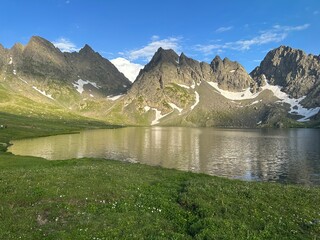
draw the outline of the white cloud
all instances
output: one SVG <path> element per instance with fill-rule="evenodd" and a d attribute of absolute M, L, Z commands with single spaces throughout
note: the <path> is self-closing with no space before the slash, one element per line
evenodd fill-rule
<path fill-rule="evenodd" d="M 218 51 L 222 49 L 223 47 L 223 45 L 219 44 L 215 44 L 203 45 L 199 44 L 195 46 L 195 50 L 202 52 L 205 55 L 209 55 L 213 53 L 214 51 Z"/>
<path fill-rule="evenodd" d="M 162 39 L 158 38 L 160 37 L 155 35 L 151 37 L 151 42 L 145 46 L 139 49 L 133 50 L 130 51 L 125 54 L 128 59 L 132 61 L 134 60 L 138 60 L 149 61 L 157 50 L 161 47 L 165 49 L 172 49 L 175 51 L 179 51 L 181 47 L 180 46 L 180 42 L 181 38 L 173 37 Z"/>
<path fill-rule="evenodd" d="M 130 62 L 130 61 L 124 58 L 119 57 L 110 61 L 117 67 L 117 69 L 121 72 L 132 82 L 134 81 L 139 73 L 140 69 L 144 68 L 143 67 L 142 65 Z"/>
<path fill-rule="evenodd" d="M 262 45 L 270 43 L 277 43 L 282 41 L 292 32 L 297 31 L 301 31 L 307 29 L 311 24 L 303 24 L 305 25 L 293 26 L 287 26 L 275 25 L 271 28 L 260 32 L 260 34 L 250 39 L 242 40 L 238 40 L 233 42 L 229 42 L 220 44 L 198 45 L 195 46 L 195 50 L 202 52 L 205 55 L 213 54 L 214 52 L 218 52 L 224 49 L 228 49 L 241 51 L 248 50 L 253 46 L 258 45 Z"/>
<path fill-rule="evenodd" d="M 232 27 L 234 26 L 229 26 L 227 27 L 221 27 L 215 30 L 215 32 L 220 33 L 228 31 L 234 28 Z"/>
<path fill-rule="evenodd" d="M 317 10 L 313 12 L 314 15 L 318 15 L 319 13 L 319 11 Z"/>
<path fill-rule="evenodd" d="M 79 47 L 78 49 L 74 43 L 73 43 L 68 39 L 61 37 L 63 38 L 58 39 L 58 40 L 53 42 L 54 46 L 58 48 L 63 52 L 72 52 L 79 51 Z"/>

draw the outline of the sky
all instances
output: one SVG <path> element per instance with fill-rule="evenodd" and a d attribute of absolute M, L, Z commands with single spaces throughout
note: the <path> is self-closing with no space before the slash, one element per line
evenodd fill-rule
<path fill-rule="evenodd" d="M 50 41 L 63 51 L 78 51 L 86 44 L 90 45 L 94 50 L 115 64 L 129 78 L 133 81 L 138 72 L 152 57 L 156 50 L 160 47 L 167 49 L 171 48 L 179 54 L 183 52 L 189 57 L 210 63 L 215 56 L 227 57 L 231 60 L 240 62 L 248 72 L 252 71 L 264 58 L 267 52 L 282 45 L 290 46 L 315 55 L 320 55 L 320 0 L 226 0 L 222 1 L 208 0 L 164 0 L 158 1 L 134 0 L 1 0 L 0 31 L 0 43 L 6 48 L 11 48 L 17 41 L 26 45 L 32 36 L 40 36 Z"/>

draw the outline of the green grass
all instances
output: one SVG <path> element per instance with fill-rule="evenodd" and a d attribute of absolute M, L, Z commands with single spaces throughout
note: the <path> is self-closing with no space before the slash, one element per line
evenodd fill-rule
<path fill-rule="evenodd" d="M 8 127 L 4 129 L 0 129 L 0 143 L 9 143 L 10 140 L 16 139 L 36 137 L 68 133 L 76 132 L 82 129 L 100 128 L 104 128 L 117 127 L 115 126 L 111 126 L 103 122 L 83 117 L 76 116 L 68 114 L 60 115 L 59 117 L 52 115 L 45 116 L 45 118 L 38 118 L 34 116 L 23 116 L 1 112 L 0 113 L 0 125 L 5 125 Z M 5 149 L 3 144 L 0 144 L 0 151 Z"/>
<path fill-rule="evenodd" d="M 265 183 L 244 182 L 166 169 L 99 159 L 86 159 L 62 161 L 50 161 L 29 157 L 19 157 L 3 153 L 0 157 L 1 174 L 0 179 L 0 239 L 168 239 L 317 239 L 320 235 L 320 189 Z"/>

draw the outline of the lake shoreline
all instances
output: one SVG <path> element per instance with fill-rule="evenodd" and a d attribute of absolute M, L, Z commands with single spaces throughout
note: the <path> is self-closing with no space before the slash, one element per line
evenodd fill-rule
<path fill-rule="evenodd" d="M 84 130 L 77 134 L 53 136 L 13 141 L 14 145 L 9 147 L 9 151 L 17 155 L 42 157 L 48 160 L 65 160 L 82 157 L 112 159 L 126 162 L 139 163 L 173 169 L 224 177 L 231 179 L 240 179 L 248 181 L 265 181 L 311 185 L 320 185 L 319 177 L 320 167 L 317 160 L 320 159 L 320 150 L 316 147 L 320 143 L 319 130 L 305 129 L 230 129 L 174 127 L 153 126 L 155 127 L 128 127 L 116 129 L 100 129 Z"/>
<path fill-rule="evenodd" d="M 320 235 L 320 211 L 318 205 L 320 201 L 320 187 L 315 187 L 259 182 L 249 182 L 186 172 L 149 166 L 142 164 L 130 164 L 122 162 L 100 159 L 71 159 L 67 161 L 47 161 L 41 158 L 17 156 L 0 151 L 0 197 L 1 201 L 0 216 L 0 239 L 60 239 L 125 238 L 137 239 L 154 238 L 188 239 L 212 237 L 229 239 L 250 238 L 268 239 L 272 238 L 313 239 Z M 15 138 L 27 135 L 19 126 L 11 131 L 16 133 Z M 61 130 L 64 125 L 56 125 L 54 132 L 58 133 L 57 128 Z M 49 132 L 45 130 L 39 130 L 39 136 Z M 75 130 L 73 125 L 64 132 Z M 5 136 L 1 135 L 0 142 L 5 142 Z"/>

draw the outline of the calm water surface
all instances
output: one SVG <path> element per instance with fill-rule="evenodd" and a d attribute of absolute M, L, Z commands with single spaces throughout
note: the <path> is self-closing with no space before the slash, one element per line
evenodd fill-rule
<path fill-rule="evenodd" d="M 167 168 L 173 168 L 181 170 L 206 173 L 212 175 L 249 180 L 286 182 L 304 184 L 320 185 L 320 130 L 308 129 L 292 129 L 280 130 L 276 129 L 256 130 L 234 130 L 203 128 L 156 127 L 130 128 L 84 131 L 79 134 L 64 135 L 23 140 L 13 141 L 9 151 L 17 155 L 25 155 L 38 156 L 51 160 L 90 157 L 113 159 L 132 162 L 137 162 L 152 165 L 157 165 Z"/>

